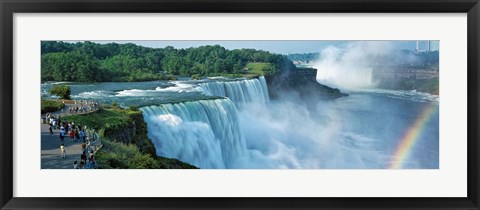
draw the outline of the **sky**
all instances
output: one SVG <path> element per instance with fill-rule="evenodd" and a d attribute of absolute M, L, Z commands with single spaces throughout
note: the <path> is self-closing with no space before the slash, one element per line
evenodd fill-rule
<path fill-rule="evenodd" d="M 171 46 L 175 48 L 183 48 L 196 47 L 206 45 L 220 45 L 228 49 L 235 49 L 250 48 L 268 51 L 274 53 L 284 54 L 301 53 L 317 53 L 329 46 L 335 46 L 340 48 L 352 41 L 312 41 L 308 40 L 294 41 L 291 40 L 287 41 L 93 41 L 95 42 L 104 44 L 113 42 L 118 43 L 132 43 L 146 47 L 159 48 L 163 48 L 167 46 Z M 414 50 L 416 45 L 416 41 L 390 41 L 394 49 L 403 49 Z"/>

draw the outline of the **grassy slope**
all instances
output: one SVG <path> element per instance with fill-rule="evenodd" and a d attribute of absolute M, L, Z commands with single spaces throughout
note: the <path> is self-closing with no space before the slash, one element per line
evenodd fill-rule
<path fill-rule="evenodd" d="M 111 127 L 124 126 L 128 124 L 129 117 L 128 116 L 129 112 L 132 113 L 132 112 L 125 110 L 118 110 L 106 108 L 103 108 L 98 111 L 94 113 L 82 115 L 76 115 L 64 117 L 63 119 L 69 121 L 67 122 L 75 121 L 76 124 L 85 125 L 89 128 L 100 129 L 104 129 L 107 127 Z"/>

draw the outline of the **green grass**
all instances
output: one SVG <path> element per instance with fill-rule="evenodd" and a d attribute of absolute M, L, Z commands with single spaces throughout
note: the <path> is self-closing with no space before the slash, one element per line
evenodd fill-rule
<path fill-rule="evenodd" d="M 65 116 L 61 119 L 68 121 L 68 122 L 75 121 L 76 124 L 87 125 L 88 128 L 102 129 L 108 127 L 117 127 L 124 126 L 128 124 L 130 119 L 128 115 L 129 114 L 140 111 L 135 111 L 125 110 L 117 108 L 107 107 L 108 108 L 102 107 L 100 110 L 92 113 L 80 115 Z"/>
<path fill-rule="evenodd" d="M 42 99 L 41 102 L 41 113 L 43 114 L 49 112 L 54 112 L 59 110 L 63 108 L 64 106 L 64 104 L 63 103 L 59 101 L 53 100 Z"/>
<path fill-rule="evenodd" d="M 255 74 L 260 76 L 264 76 L 267 74 L 275 71 L 275 66 L 271 63 L 248 63 L 246 66 L 247 69 L 248 67 L 248 73 Z"/>

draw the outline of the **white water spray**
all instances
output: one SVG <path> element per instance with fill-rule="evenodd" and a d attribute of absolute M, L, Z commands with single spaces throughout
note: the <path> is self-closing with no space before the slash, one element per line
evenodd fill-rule
<path fill-rule="evenodd" d="M 376 84 L 373 79 L 373 74 L 374 58 L 378 56 L 385 55 L 391 52 L 392 47 L 390 42 L 380 41 L 370 41 L 366 42 L 354 42 L 347 44 L 345 48 L 329 47 L 321 51 L 319 60 L 312 66 L 318 70 L 316 78 L 319 83 L 332 87 L 342 89 L 351 89 L 374 88 Z"/>

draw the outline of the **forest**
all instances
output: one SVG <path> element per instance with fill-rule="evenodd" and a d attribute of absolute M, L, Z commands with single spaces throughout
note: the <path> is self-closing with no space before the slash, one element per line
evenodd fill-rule
<path fill-rule="evenodd" d="M 267 63 L 272 65 L 254 72 L 272 76 L 281 69 L 295 68 L 293 64 L 286 56 L 265 51 L 252 49 L 241 49 L 229 50 L 219 45 L 182 49 L 176 49 L 170 46 L 163 48 L 152 48 L 136 45 L 131 43 L 123 44 L 112 43 L 102 44 L 87 41 L 74 43 L 58 41 L 41 41 L 41 76 L 42 82 L 49 81 L 71 81 L 75 82 L 138 81 L 173 79 L 177 76 L 225 76 L 251 73 L 247 67 L 254 63 Z"/>

